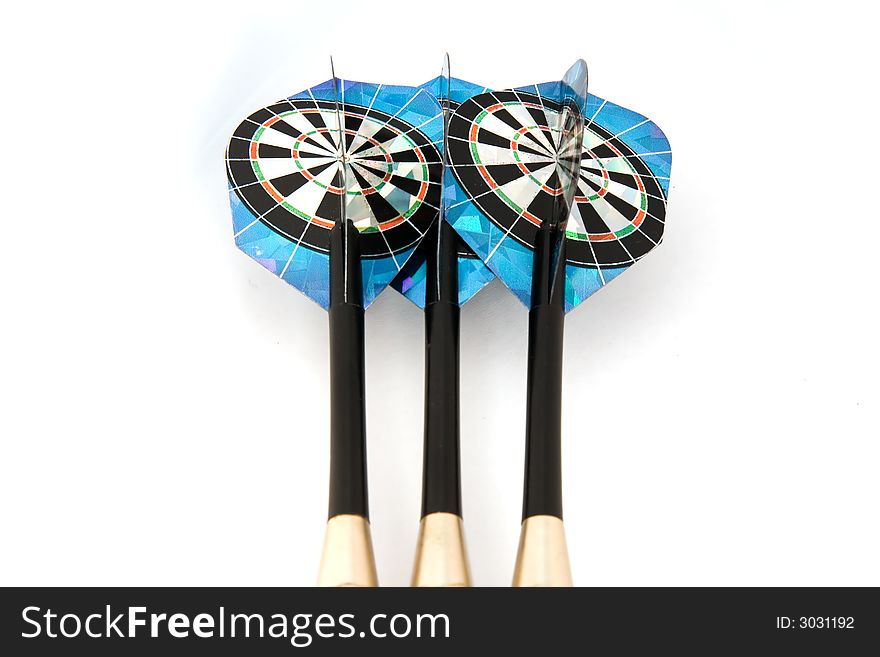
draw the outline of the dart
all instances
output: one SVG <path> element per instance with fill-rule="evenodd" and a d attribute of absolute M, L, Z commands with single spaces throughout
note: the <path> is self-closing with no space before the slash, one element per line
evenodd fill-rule
<path fill-rule="evenodd" d="M 460 308 L 495 276 L 457 235 L 446 219 L 442 198 L 438 218 L 412 258 L 394 280 L 391 285 L 425 311 L 425 392 L 422 502 L 420 526 L 412 578 L 412 586 L 471 586 L 471 579 L 463 532 L 459 443 L 459 326 Z M 440 76 L 423 86 L 437 97 L 443 109 L 444 142 L 449 113 L 459 104 L 484 88 L 450 77 L 448 54 Z M 446 173 L 444 144 L 444 178 Z"/>
<path fill-rule="evenodd" d="M 656 125 L 643 116 L 594 96 L 587 96 L 587 65 L 580 60 L 567 72 L 564 81 L 478 94 L 457 106 L 449 121 L 447 159 L 453 175 L 444 188 L 446 217 L 466 243 L 529 309 L 526 439 L 522 526 L 513 580 L 514 586 L 570 586 L 572 581 L 563 523 L 561 421 L 563 327 L 565 314 L 639 260 L 662 241 L 671 162 L 669 143 Z"/>
<path fill-rule="evenodd" d="M 424 89 L 348 81 L 337 78 L 334 70 L 331 80 L 257 110 L 239 124 L 230 140 L 226 160 L 235 241 L 239 249 L 329 311 L 330 349 L 330 462 L 328 519 L 318 579 L 319 586 L 377 586 L 368 510 L 364 365 L 364 311 L 398 273 L 437 217 L 441 194 L 440 180 L 443 127 L 442 111 L 435 97 Z"/>

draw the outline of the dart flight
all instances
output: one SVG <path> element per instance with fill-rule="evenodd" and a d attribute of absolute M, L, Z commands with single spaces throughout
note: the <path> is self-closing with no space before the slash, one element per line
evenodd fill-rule
<path fill-rule="evenodd" d="M 421 88 L 353 82 L 336 78 L 335 71 L 331 80 L 255 111 L 236 128 L 227 150 L 227 167 L 236 245 L 249 256 L 328 310 L 330 335 L 330 484 L 328 521 L 318 583 L 329 586 L 376 586 L 377 579 L 368 518 L 364 360 L 364 310 L 401 270 L 437 217 L 439 208 L 443 120 L 440 105 L 434 96 Z"/>
<path fill-rule="evenodd" d="M 514 586 L 564 586 L 572 583 L 562 518 L 561 395 L 564 315 L 662 242 L 671 158 L 668 142 L 657 126 L 644 117 L 596 97 L 587 97 L 587 65 L 579 60 L 561 81 L 475 95 L 456 109 L 449 122 L 447 161 L 454 175 L 451 184 L 445 186 L 446 217 L 471 248 L 529 309 L 529 322 L 525 476 L 521 536 L 514 576 Z"/>

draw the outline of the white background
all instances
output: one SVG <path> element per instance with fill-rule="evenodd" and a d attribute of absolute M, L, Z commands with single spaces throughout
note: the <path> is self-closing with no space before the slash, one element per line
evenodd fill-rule
<path fill-rule="evenodd" d="M 454 75 L 497 88 L 555 79 L 579 56 L 589 61 L 592 92 L 648 115 L 666 131 L 674 151 L 666 244 L 567 317 L 564 408 L 566 522 L 575 579 L 579 585 L 880 585 L 877 245 L 879 241 L 876 12 L 857 3 L 485 2 L 241 2 L 17 3 L 0 20 L 3 88 L 0 392 L 0 584 L 310 585 L 316 573 L 325 521 L 328 455 L 328 356 L 325 311 L 235 250 L 222 159 L 227 138 L 239 120 L 262 105 L 327 79 L 331 52 L 341 78 L 417 84 L 438 74 L 444 50 L 450 51 Z M 506 585 L 511 576 L 519 528 L 524 430 L 527 311 L 495 283 L 464 309 L 462 331 L 462 428 L 465 519 L 475 584 Z M 422 314 L 390 289 L 367 313 L 370 505 L 380 580 L 387 585 L 407 585 L 419 518 L 422 412 Z"/>

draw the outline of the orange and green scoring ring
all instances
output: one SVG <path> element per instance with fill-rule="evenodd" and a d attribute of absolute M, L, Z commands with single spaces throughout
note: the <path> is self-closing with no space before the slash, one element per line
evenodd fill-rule
<path fill-rule="evenodd" d="M 477 146 L 477 135 L 481 122 L 491 113 L 508 105 L 518 105 L 543 110 L 544 108 L 537 104 L 525 102 L 508 101 L 490 106 L 481 111 L 474 120 L 469 133 L 470 149 L 478 170 L 483 178 L 495 192 L 506 204 L 533 224 L 540 225 L 540 220 L 516 203 L 500 189 L 497 183 L 482 163 Z M 628 226 L 617 231 L 598 234 L 588 234 L 573 230 L 566 230 L 566 236 L 579 240 L 602 241 L 619 239 L 637 230 L 647 215 L 647 199 L 645 186 L 638 173 L 622 152 L 609 142 L 605 142 L 607 146 L 626 162 L 632 173 L 641 194 L 640 205 L 637 215 Z M 511 146 L 515 161 L 519 169 L 544 191 L 553 195 L 561 194 L 561 188 L 552 189 L 539 181 L 523 164 L 519 156 L 518 145 L 520 137 L 530 130 L 539 129 L 544 131 L 545 127 L 536 124 L 519 129 L 511 142 Z M 600 191 L 588 196 L 575 196 L 575 203 L 591 202 L 608 194 L 610 179 L 607 171 L 598 158 L 590 151 L 586 151 L 599 165 L 603 172 L 603 186 Z"/>
<path fill-rule="evenodd" d="M 540 226 L 541 220 L 518 204 L 505 194 L 483 164 L 479 156 L 477 145 L 477 136 L 482 120 L 491 113 L 506 106 L 522 106 L 542 110 L 546 109 L 537 104 L 527 102 L 507 101 L 489 106 L 479 113 L 475 119 L 469 133 L 470 150 L 478 170 L 491 189 L 513 210 L 532 224 Z M 520 137 L 530 130 L 538 129 L 552 131 L 549 127 L 535 125 L 520 128 L 511 141 L 511 147 L 517 167 L 542 190 L 554 196 L 558 196 L 562 192 L 561 188 L 551 188 L 538 180 L 523 164 L 519 156 L 518 145 Z"/>
<path fill-rule="evenodd" d="M 259 166 L 258 149 L 259 139 L 265 130 L 286 116 L 298 113 L 320 113 L 321 109 L 304 109 L 284 113 L 272 117 L 264 122 L 255 132 L 252 138 L 249 152 L 252 168 L 263 189 L 281 206 L 298 217 L 328 229 L 333 227 L 334 223 L 303 212 L 289 203 L 264 176 Z M 366 227 L 360 232 L 384 231 L 395 227 L 411 217 L 419 209 L 427 195 L 428 185 L 426 181 L 428 174 L 427 161 L 415 142 L 400 130 L 389 124 L 383 126 L 405 140 L 412 149 L 421 164 L 422 179 L 418 193 L 413 204 L 405 214 L 375 226 Z M 331 132 L 330 128 L 321 128 L 299 135 L 292 150 L 292 157 L 300 173 L 320 187 L 338 195 L 343 191 L 341 187 L 322 184 L 302 165 L 298 156 L 298 147 L 308 136 Z M 382 144 L 371 137 L 364 139 L 378 149 L 385 160 L 386 171 L 380 183 L 367 189 L 345 190 L 348 195 L 365 195 L 377 192 L 391 180 L 393 160 Z M 363 118 L 360 114 L 345 112 L 346 117 Z M 356 136 L 358 131 L 346 130 L 346 134 Z M 382 162 L 376 161 L 375 166 L 382 166 Z"/>
<path fill-rule="evenodd" d="M 647 216 L 647 192 L 640 175 L 622 152 L 610 141 L 602 142 L 627 164 L 636 182 L 640 195 L 640 207 L 636 216 L 627 227 L 611 232 L 590 234 L 572 230 L 566 230 L 566 236 L 577 240 L 602 241 L 615 240 L 623 237 L 637 230 Z M 589 203 L 605 196 L 609 191 L 610 177 L 608 171 L 600 159 L 592 151 L 587 149 L 582 158 L 595 161 L 602 171 L 603 181 L 602 189 L 588 196 L 575 196 L 575 203 Z"/>

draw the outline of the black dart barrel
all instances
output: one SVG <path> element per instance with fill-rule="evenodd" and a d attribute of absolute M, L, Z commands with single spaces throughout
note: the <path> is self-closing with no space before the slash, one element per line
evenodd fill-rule
<path fill-rule="evenodd" d="M 563 229 L 546 221 L 537 232 L 534 255 L 535 262 L 529 322 L 525 479 L 523 505 L 523 519 L 537 515 L 549 515 L 562 518 L 561 458 L 561 411 L 565 270 L 565 234 Z"/>
<path fill-rule="evenodd" d="M 461 514 L 459 435 L 459 325 L 460 309 L 458 301 L 457 246 L 456 234 L 448 223 L 442 219 L 435 223 L 426 239 L 425 372 L 425 413 L 422 516 L 437 512 Z"/>
<path fill-rule="evenodd" d="M 368 517 L 366 457 L 364 315 L 358 247 L 358 233 L 352 222 L 343 219 L 335 224 L 330 233 L 330 294 L 329 317 L 330 349 L 330 440 L 331 446 L 330 473 L 329 518 L 346 513 Z"/>

